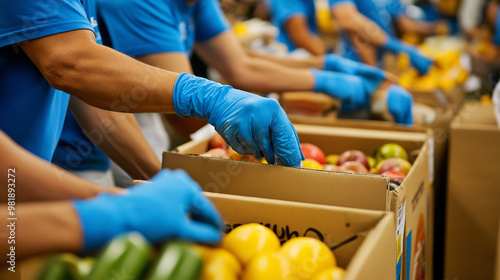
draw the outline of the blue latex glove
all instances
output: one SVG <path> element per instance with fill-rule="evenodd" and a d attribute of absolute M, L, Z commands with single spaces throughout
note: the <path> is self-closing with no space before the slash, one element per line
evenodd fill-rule
<path fill-rule="evenodd" d="M 340 72 L 342 73 L 361 76 L 368 79 L 380 82 L 381 83 L 386 77 L 385 73 L 382 69 L 365 64 L 335 55 L 331 54 L 324 55 L 324 70 Z"/>
<path fill-rule="evenodd" d="M 428 58 L 419 53 L 419 51 L 414 47 L 410 45 L 404 43 L 395 38 L 390 37 L 385 46 L 385 48 L 392 51 L 397 53 L 400 52 L 404 52 L 409 55 L 412 66 L 416 68 L 421 74 L 427 74 L 430 68 L 434 62 Z"/>
<path fill-rule="evenodd" d="M 497 9 L 496 19 L 495 26 L 495 32 L 493 36 L 493 42 L 496 46 L 500 46 L 500 5 Z"/>
<path fill-rule="evenodd" d="M 400 124 L 411 125 L 413 124 L 413 96 L 400 86 L 396 85 L 391 85 L 388 89 L 387 103 L 389 111 L 394 118 L 395 122 Z"/>
<path fill-rule="evenodd" d="M 220 241 L 222 220 L 213 205 L 201 192 L 201 188 L 182 170 L 171 171 L 163 170 L 152 179 L 150 184 L 144 184 L 131 188 L 125 195 L 113 195 L 103 193 L 90 200 L 76 200 L 72 203 L 80 218 L 84 239 L 84 249 L 91 249 L 101 246 L 119 234 L 131 231 L 136 231 L 142 234 L 151 242 L 156 242 L 171 238 L 177 238 L 212 244 Z M 191 213 L 191 219 L 187 217 Z"/>
<path fill-rule="evenodd" d="M 335 72 L 324 71 L 312 69 L 312 71 L 315 81 L 314 91 L 324 93 L 332 97 L 342 101 L 342 109 L 350 108 L 349 110 L 357 109 L 368 106 L 372 94 L 379 86 L 381 81 L 377 79 L 368 79 L 353 75 Z"/>
<path fill-rule="evenodd" d="M 300 143 L 296 131 L 279 104 L 276 100 L 262 97 L 239 90 L 184 73 L 178 77 L 174 87 L 173 100 L 176 113 L 182 117 L 195 117 L 199 119 L 206 119 L 214 126 L 216 130 L 233 149 L 240 154 L 251 155 L 258 159 L 265 157 L 269 164 L 273 164 L 276 156 L 284 165 L 298 167 L 304 158 L 300 148 Z"/>

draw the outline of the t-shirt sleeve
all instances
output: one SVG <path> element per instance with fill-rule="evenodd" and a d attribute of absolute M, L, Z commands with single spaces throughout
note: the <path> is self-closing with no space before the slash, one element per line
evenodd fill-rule
<path fill-rule="evenodd" d="M 0 0 L 0 47 L 18 43 L 24 41 L 73 30 L 84 29 L 94 30 L 87 17 L 84 8 L 79 0 L 38 1 L 30 0 Z"/>
<path fill-rule="evenodd" d="M 352 3 L 350 4 L 356 5 L 355 0 L 328 0 L 329 4 L 330 7 L 334 7 L 334 6 L 339 4 Z"/>
<path fill-rule="evenodd" d="M 171 1 L 145 0 L 98 0 L 98 14 L 104 24 L 112 43 L 113 49 L 131 56 L 137 56 L 155 53 L 170 52 L 176 52 L 187 53 L 186 48 L 179 39 L 184 35 L 180 31 Z"/>
<path fill-rule="evenodd" d="M 218 0 L 203 0 L 196 5 L 196 10 L 194 15 L 195 27 L 195 40 L 200 42 L 205 41 L 211 39 L 225 31 L 230 29 L 230 26 L 226 19 L 226 18 L 222 11 Z"/>
<path fill-rule="evenodd" d="M 493 37 L 493 41 L 495 45 L 500 46 L 500 5 L 497 9 L 497 11 L 495 21 L 495 32 Z"/>
<path fill-rule="evenodd" d="M 405 14 L 405 9 L 404 7 L 399 0 L 394 0 L 390 1 L 389 5 L 387 5 L 387 9 L 393 18 L 396 18 L 400 16 Z"/>
<path fill-rule="evenodd" d="M 301 15 L 307 18 L 309 16 L 304 13 L 308 10 L 304 3 L 298 0 L 269 0 L 268 4 L 270 8 L 272 17 L 274 22 L 278 28 L 283 28 L 283 25 L 293 16 L 297 15 Z"/>

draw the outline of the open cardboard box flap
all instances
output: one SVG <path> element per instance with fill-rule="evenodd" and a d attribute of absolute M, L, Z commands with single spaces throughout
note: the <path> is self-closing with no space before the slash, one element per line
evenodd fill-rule
<path fill-rule="evenodd" d="M 282 201 L 212 193 L 206 193 L 223 216 L 226 230 L 230 230 L 239 225 L 249 223 L 261 223 L 276 232 L 282 242 L 294 237 L 303 236 L 308 236 L 320 239 L 330 247 L 334 246 L 352 237 L 358 237 L 353 241 L 345 244 L 334 251 L 339 266 L 347 269 L 345 279 L 395 279 L 394 267 L 395 259 L 395 252 L 393 214 L 389 212 L 373 211 Z"/>

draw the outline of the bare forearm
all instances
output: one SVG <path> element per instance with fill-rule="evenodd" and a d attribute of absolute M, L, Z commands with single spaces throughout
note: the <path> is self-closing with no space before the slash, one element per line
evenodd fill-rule
<path fill-rule="evenodd" d="M 388 39 L 388 35 L 374 22 L 367 18 L 359 12 L 355 6 L 351 4 L 344 4 L 333 8 L 333 15 L 343 29 L 351 34 L 354 34 L 358 36 L 364 41 L 377 47 L 381 47 L 384 46 Z"/>
<path fill-rule="evenodd" d="M 35 255 L 60 252 L 76 252 L 80 250 L 82 246 L 83 239 L 77 214 L 69 201 L 55 202 L 23 203 L 16 204 L 15 217 L 18 220 L 9 220 L 12 224 L 12 228 L 4 226 L 1 230 L 2 235 L 6 236 L 10 236 L 10 230 L 15 230 L 15 239 L 11 239 L 10 244 L 7 242 L 0 242 L 1 253 L 0 262 L 5 265 L 7 255 L 11 250 L 11 246 L 15 246 L 16 261 Z M 4 221 L 7 221 L 7 204 L 0 204 L 0 207 L 5 210 L 0 215 Z"/>
<path fill-rule="evenodd" d="M 108 110 L 127 112 L 155 112 L 174 113 L 172 97 L 173 88 L 178 74 L 149 66 L 104 46 L 98 45 L 93 37 L 93 33 L 87 30 L 77 30 L 69 32 L 57 34 L 58 41 L 70 42 L 79 47 L 66 47 L 62 49 L 46 46 L 54 44 L 52 38 L 43 38 L 25 42 L 21 45 L 23 49 L 53 87 L 57 88 L 77 97 L 91 105 Z M 66 51 L 62 56 L 60 51 Z"/>
<path fill-rule="evenodd" d="M 366 42 L 365 42 L 360 38 L 354 34 L 350 33 L 352 34 L 349 34 L 349 38 L 351 43 L 357 52 L 360 61 L 364 63 L 372 66 L 376 66 L 378 58 L 377 57 L 377 49 L 372 45 Z"/>
<path fill-rule="evenodd" d="M 288 68 L 273 62 L 262 59 L 254 58 L 250 59 L 246 59 L 244 63 L 238 69 L 234 69 L 233 73 L 228 79 L 230 84 L 240 89 L 256 92 L 273 92 L 296 91 L 310 91 L 314 89 L 314 78 L 312 72 L 308 69 Z"/>
<path fill-rule="evenodd" d="M 405 16 L 401 16 L 397 18 L 397 23 L 400 29 L 404 32 L 412 32 L 417 33 L 423 35 L 430 35 L 434 33 L 435 29 L 435 25 L 434 23 L 430 23 L 419 21 L 414 20 L 409 18 Z"/>
<path fill-rule="evenodd" d="M 161 168 L 161 164 L 153 151 L 144 137 L 138 124 L 135 118 L 132 114 L 112 112 L 104 110 L 91 106 L 72 96 L 70 103 L 70 107 L 76 118 L 83 130 L 90 139 L 115 162 L 119 164 L 130 176 L 136 179 L 148 179 L 154 176 Z"/>
<path fill-rule="evenodd" d="M 281 57 L 262 53 L 251 50 L 245 50 L 250 57 L 263 59 L 271 61 L 279 64 L 283 66 L 297 68 L 311 68 L 322 69 L 324 65 L 324 56 L 315 56 L 303 59 L 294 59 L 286 57 Z"/>
<path fill-rule="evenodd" d="M 60 200 L 65 200 L 73 198 L 89 198 L 97 195 L 100 191 L 107 190 L 114 192 L 118 189 L 102 187 L 78 177 L 62 169 L 39 158 L 25 150 L 16 144 L 2 132 L 0 130 L 0 154 L 2 154 L 2 160 L 0 160 L 0 166 L 2 170 L 12 169 L 10 179 L 13 179 L 16 201 L 20 202 L 27 201 Z M 7 201 L 7 191 L 5 194 L 0 196 L 2 202 Z M 9 177 L 5 171 L 5 183 Z"/>

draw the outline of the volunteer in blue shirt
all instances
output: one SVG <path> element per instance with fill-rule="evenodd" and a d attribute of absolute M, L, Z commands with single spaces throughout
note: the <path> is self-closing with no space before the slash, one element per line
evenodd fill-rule
<path fill-rule="evenodd" d="M 272 24 L 279 29 L 278 41 L 285 44 L 290 52 L 298 48 L 301 48 L 306 50 L 313 55 L 322 55 L 326 53 L 326 47 L 323 41 L 318 35 L 318 30 L 315 4 L 314 0 L 266 0 L 269 8 Z"/>
<path fill-rule="evenodd" d="M 124 112 L 148 112 L 175 113 L 183 117 L 194 117 L 208 120 L 234 149 L 242 154 L 250 154 L 260 158 L 265 156 L 268 162 L 274 163 L 276 157 L 287 166 L 299 166 L 302 156 L 296 132 L 277 102 L 183 73 L 179 74 L 146 65 L 118 52 L 96 43 L 95 20 L 92 16 L 93 2 L 89 0 L 33 1 L 24 0 L 16 1 L 1 0 L 0 28 L 0 128 L 16 142 L 36 155 L 50 161 L 59 137 L 70 96 L 74 97 L 69 105 L 82 110 L 92 110 L 90 106 L 78 106 L 80 101 L 105 110 Z M 130 195 L 116 197 L 103 194 L 90 201 L 76 201 L 70 205 L 74 210 L 65 209 L 70 217 L 79 217 L 83 248 L 96 247 L 123 231 L 132 230 L 144 231 L 149 240 L 155 241 L 169 236 L 192 239 L 200 227 L 214 229 L 215 220 L 208 221 L 206 216 L 215 217 L 216 213 L 199 213 L 200 222 L 193 225 L 188 223 L 183 209 L 193 209 L 192 202 L 201 198 L 199 187 L 184 174 L 165 171 L 154 179 L 156 187 L 146 191 L 131 191 Z M 164 230 L 152 232 L 147 230 L 153 220 L 156 226 L 160 221 Z M 129 139 L 116 139 L 106 143 L 110 145 L 128 145 Z M 89 121 L 97 121 L 108 130 L 114 130 L 101 118 L 97 117 Z M 154 210 L 163 205 L 166 215 L 160 215 L 160 220 Z M 141 200 L 156 199 L 155 207 L 148 208 L 149 204 Z M 19 171 L 28 176 L 27 169 L 19 167 Z M 104 110 L 92 111 L 98 117 Z M 143 219 L 144 211 L 148 213 L 149 219 Z M 2 163 L 9 159 L 2 157 Z M 161 171 L 158 165 L 155 172 Z M 143 163 L 137 162 L 135 168 Z M 115 134 L 109 133 L 102 138 Z M 214 239 L 221 237 L 215 234 Z"/>
<path fill-rule="evenodd" d="M 395 21 L 402 31 L 411 32 L 428 35 L 434 33 L 435 24 L 415 21 L 405 16 L 403 7 L 398 0 L 329 0 L 333 15 L 339 24 L 348 34 L 343 34 L 342 55 L 347 58 L 357 61 L 361 61 L 370 65 L 377 65 L 382 53 L 374 49 L 374 47 L 400 52 L 405 52 L 409 53 L 415 66 L 422 72 L 426 72 L 431 62 L 416 52 L 412 47 L 403 45 L 396 38 L 393 24 Z M 268 0 L 273 24 L 280 29 L 279 40 L 287 45 L 290 51 L 298 48 L 302 48 L 315 55 L 324 54 L 326 50 L 317 33 L 314 0 Z"/>
<path fill-rule="evenodd" d="M 404 10 L 398 0 L 329 0 L 334 18 L 342 29 L 346 32 L 343 37 L 343 56 L 367 63 L 371 65 L 377 65 L 383 51 L 403 52 L 409 55 L 412 66 L 416 68 L 419 72 L 423 74 L 427 73 L 433 62 L 424 56 L 414 47 L 401 42 L 395 36 L 393 26 L 393 21 L 397 21 L 407 31 L 411 31 L 419 33 L 432 33 L 432 25 L 423 23 L 417 24 L 417 22 L 402 15 Z"/>
<path fill-rule="evenodd" d="M 140 61 L 172 71 L 185 72 L 192 72 L 189 57 L 194 50 L 207 64 L 219 71 L 230 85 L 255 92 L 312 91 L 323 92 L 357 106 L 363 106 L 368 103 L 371 94 L 385 78 L 383 71 L 373 68 L 367 68 L 363 65 L 352 63 L 342 69 L 337 65 L 342 63 L 337 57 L 320 58 L 314 67 L 329 71 L 311 70 L 312 65 L 297 67 L 288 67 L 257 57 L 249 56 L 241 46 L 230 29 L 221 11 L 218 1 L 214 0 L 189 1 L 183 0 L 150 1 L 130 0 L 125 1 L 109 0 L 98 1 L 98 11 L 104 43 L 119 51 L 134 57 Z M 367 70 L 360 76 L 353 76 L 364 71 L 355 72 L 360 68 Z"/>
<path fill-rule="evenodd" d="M 140 185 L 126 190 L 110 187 L 102 187 L 73 175 L 23 149 L 0 130 L 0 168 L 9 175 L 10 184 L 5 186 L 15 191 L 15 202 L 15 217 L 23 225 L 15 227 L 16 243 L 0 242 L 0 261 L 5 264 L 10 258 L 11 246 L 15 246 L 15 254 L 16 262 L 34 255 L 62 252 L 77 252 L 83 249 L 94 249 L 101 246 L 115 236 L 128 231 L 137 231 L 153 242 L 161 241 L 170 238 L 183 238 L 202 243 L 217 243 L 221 237 L 220 228 L 222 221 L 212 204 L 201 194 L 199 186 L 180 170 L 176 171 L 163 170 L 145 186 Z M 0 212 L 0 218 L 6 221 L 9 216 L 6 194 L 0 202 L 0 207 L 6 210 Z M 0 235 L 6 237 L 12 232 L 9 227 L 1 226 Z M 19 225 L 16 221 L 12 220 L 15 225 Z M 186 219 L 189 214 L 192 219 Z"/>

